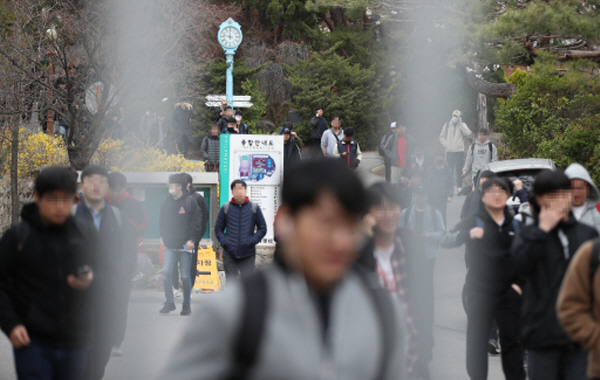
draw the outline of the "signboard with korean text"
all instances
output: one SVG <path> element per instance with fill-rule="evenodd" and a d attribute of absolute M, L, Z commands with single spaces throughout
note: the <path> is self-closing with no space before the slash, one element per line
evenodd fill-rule
<path fill-rule="evenodd" d="M 220 204 L 223 204 L 231 199 L 229 184 L 236 179 L 241 179 L 247 183 L 247 194 L 251 201 L 258 204 L 265 218 L 268 231 L 259 246 L 275 246 L 273 226 L 275 215 L 279 206 L 281 186 L 283 179 L 283 137 L 279 135 L 254 135 L 222 134 L 221 139 L 221 165 Z M 223 165 L 226 161 L 227 165 Z"/>

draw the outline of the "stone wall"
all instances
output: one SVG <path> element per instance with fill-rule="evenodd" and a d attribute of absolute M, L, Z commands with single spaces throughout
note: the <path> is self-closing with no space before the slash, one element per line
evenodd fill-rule
<path fill-rule="evenodd" d="M 11 207 L 10 184 L 10 180 L 9 175 L 0 176 L 0 231 L 5 231 L 11 224 Z M 34 183 L 33 179 L 24 179 L 19 181 L 19 186 L 20 208 L 25 204 L 33 201 L 33 189 Z"/>

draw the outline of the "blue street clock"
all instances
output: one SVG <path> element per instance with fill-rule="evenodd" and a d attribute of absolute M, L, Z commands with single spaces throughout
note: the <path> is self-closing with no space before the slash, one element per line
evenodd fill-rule
<path fill-rule="evenodd" d="M 227 67 L 226 84 L 226 95 L 228 100 L 228 104 L 233 107 L 233 57 L 237 49 L 243 40 L 243 36 L 240 25 L 231 18 L 229 18 L 219 26 L 218 40 L 224 51 L 226 56 Z"/>

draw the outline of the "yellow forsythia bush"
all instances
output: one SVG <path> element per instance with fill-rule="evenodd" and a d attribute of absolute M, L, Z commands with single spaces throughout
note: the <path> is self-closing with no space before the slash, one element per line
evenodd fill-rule
<path fill-rule="evenodd" d="M 150 146 L 137 147 L 133 148 L 127 145 L 124 141 L 107 139 L 101 142 L 94 159 L 95 163 L 104 165 L 111 170 L 117 170 L 125 172 L 135 171 L 148 172 L 169 172 L 173 171 L 188 172 L 194 172 L 203 171 L 204 163 L 200 161 L 192 161 L 188 160 L 181 154 L 168 154 L 163 150 Z"/>
<path fill-rule="evenodd" d="M 37 172 L 44 166 L 69 166 L 67 153 L 65 148 L 62 144 L 62 140 L 54 138 L 46 134 L 26 132 L 24 128 L 20 128 L 19 137 L 18 172 L 21 178 L 28 177 Z M 11 159 L 10 155 L 11 149 L 9 141 L 3 139 L 0 145 L 0 149 L 3 153 L 2 168 L 4 172 L 10 171 L 10 163 Z"/>

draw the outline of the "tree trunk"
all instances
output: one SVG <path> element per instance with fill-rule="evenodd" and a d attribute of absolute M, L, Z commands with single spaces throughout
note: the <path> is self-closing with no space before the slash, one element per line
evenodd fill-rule
<path fill-rule="evenodd" d="M 600 60 L 600 50 L 593 51 L 575 50 L 569 50 L 565 51 L 561 51 L 560 54 L 559 61 L 565 61 L 573 59 L 588 59 L 597 61 Z"/>
<path fill-rule="evenodd" d="M 484 95 L 497 98 L 502 98 L 506 99 L 511 97 L 518 91 L 515 85 L 511 83 L 492 83 L 484 79 L 476 74 L 475 70 L 468 68 L 466 68 L 468 81 L 472 88 Z"/>
<path fill-rule="evenodd" d="M 481 128 L 489 130 L 489 126 L 487 118 L 487 99 L 485 94 L 479 93 L 478 96 L 477 106 L 478 114 L 478 123 L 479 128 Z"/>
<path fill-rule="evenodd" d="M 12 224 L 16 224 L 19 219 L 20 209 L 20 205 L 18 181 L 18 163 L 19 141 L 19 127 L 18 123 L 13 123 L 11 137 L 11 152 L 10 175 L 10 183 L 11 205 L 11 218 Z"/>

